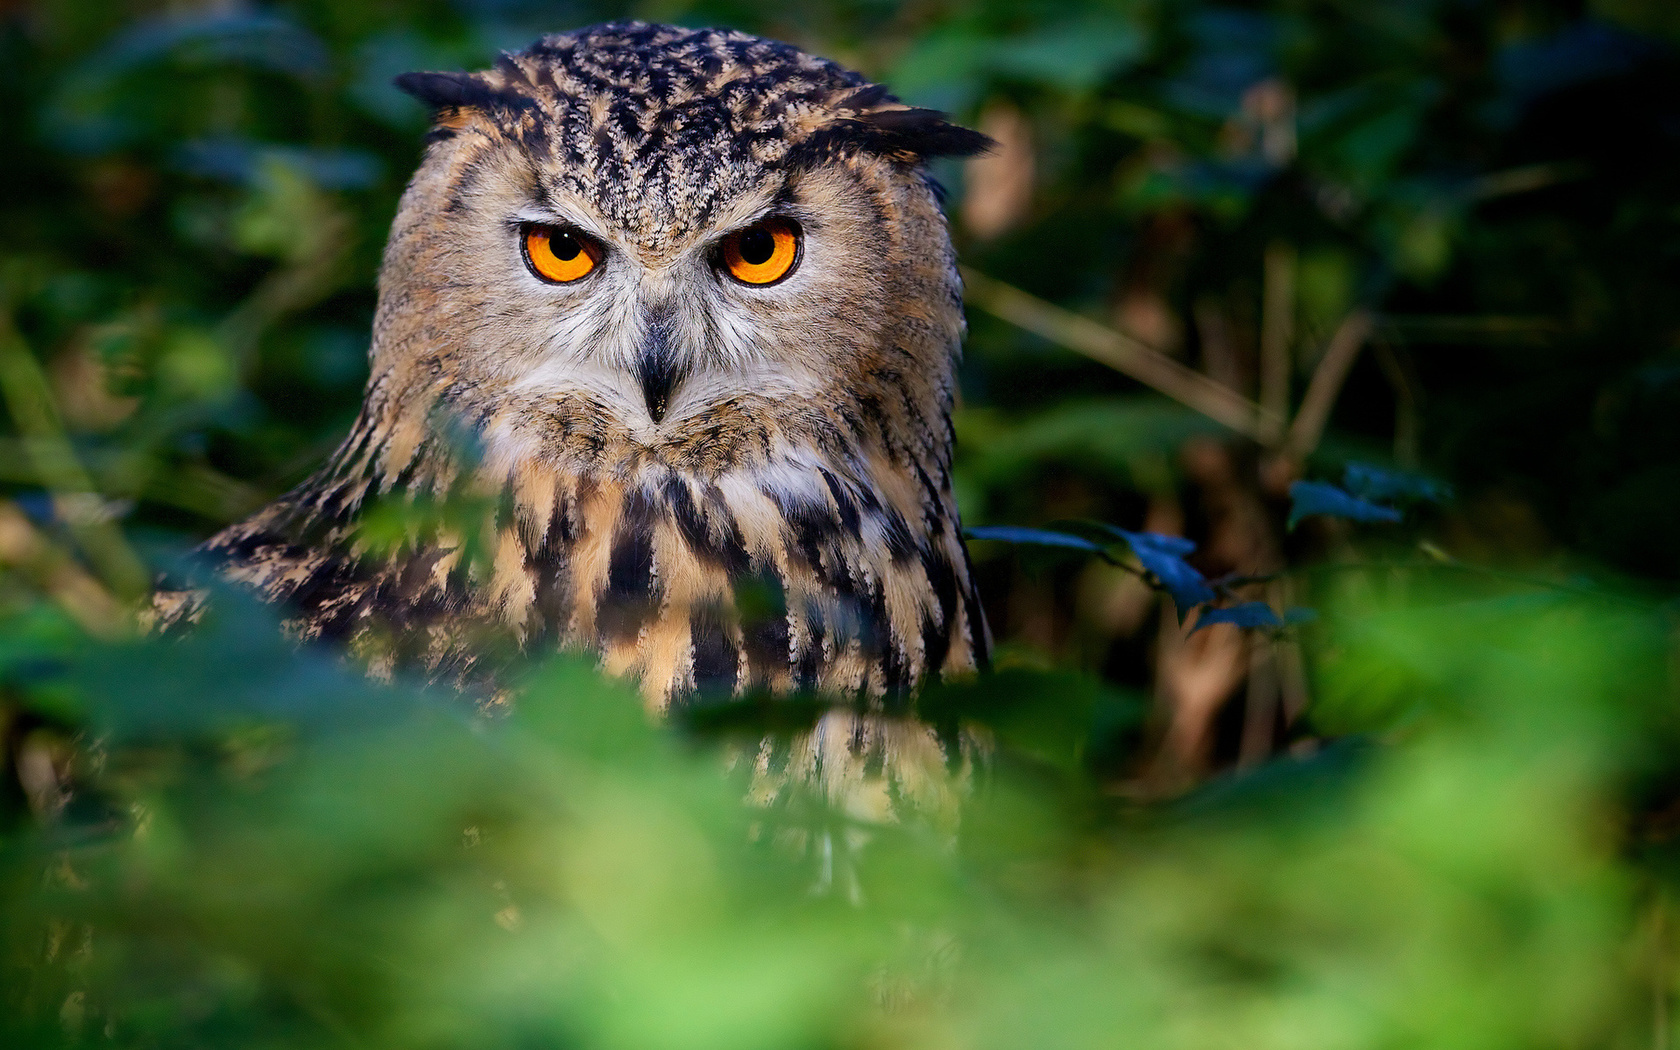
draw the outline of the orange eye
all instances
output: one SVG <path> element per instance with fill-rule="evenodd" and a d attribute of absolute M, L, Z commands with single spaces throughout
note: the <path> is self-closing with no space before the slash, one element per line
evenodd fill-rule
<path fill-rule="evenodd" d="M 563 283 L 575 281 L 591 273 L 597 266 L 602 253 L 600 247 L 592 240 L 581 234 L 552 226 L 530 225 L 524 231 L 524 250 L 527 262 L 537 275 L 550 282 Z"/>
<path fill-rule="evenodd" d="M 728 236 L 722 244 L 722 260 L 729 274 L 743 283 L 754 285 L 768 285 L 781 280 L 793 271 L 801 255 L 801 232 L 798 224 L 789 219 L 771 218 Z"/>

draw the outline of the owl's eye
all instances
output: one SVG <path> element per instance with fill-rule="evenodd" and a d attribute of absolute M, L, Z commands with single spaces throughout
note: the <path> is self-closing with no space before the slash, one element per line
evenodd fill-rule
<path fill-rule="evenodd" d="M 525 258 L 532 271 L 547 282 L 568 283 L 586 276 L 597 267 L 603 251 L 595 241 L 577 232 L 557 227 L 533 224 L 524 227 L 523 240 Z"/>
<path fill-rule="evenodd" d="M 728 236 L 723 242 L 721 255 L 723 266 L 732 277 L 743 283 L 762 286 L 772 284 L 786 277 L 795 269 L 801 256 L 802 238 L 799 225 L 790 219 L 770 218 Z"/>

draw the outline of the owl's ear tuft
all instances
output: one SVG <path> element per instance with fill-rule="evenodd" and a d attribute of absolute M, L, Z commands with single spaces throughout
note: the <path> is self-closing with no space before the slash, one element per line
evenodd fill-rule
<path fill-rule="evenodd" d="M 943 156 L 966 157 L 983 153 L 996 145 L 988 136 L 950 122 L 947 115 L 936 110 L 895 106 L 843 116 L 821 127 L 796 147 L 788 162 L 794 166 L 813 163 L 846 152 L 872 153 L 912 162 Z M 872 104 L 879 99 L 865 99 Z"/>
<path fill-rule="evenodd" d="M 474 109 L 489 111 L 516 112 L 534 107 L 537 103 L 532 98 L 506 87 L 497 87 L 478 74 L 462 72 L 408 72 L 393 78 L 394 86 L 429 106 L 434 112 L 439 130 L 457 130 L 463 121 L 462 109 Z"/>
<path fill-rule="evenodd" d="M 986 152 L 995 145 L 994 140 L 982 133 L 950 122 L 947 114 L 931 109 L 908 108 L 876 110 L 861 119 L 872 130 L 877 142 L 895 152 L 907 152 L 922 158 L 945 156 L 968 157 Z"/>
<path fill-rule="evenodd" d="M 474 74 L 458 72 L 430 72 L 418 71 L 400 74 L 391 81 L 399 89 L 434 109 L 451 108 L 485 104 L 489 102 L 490 87 Z"/>

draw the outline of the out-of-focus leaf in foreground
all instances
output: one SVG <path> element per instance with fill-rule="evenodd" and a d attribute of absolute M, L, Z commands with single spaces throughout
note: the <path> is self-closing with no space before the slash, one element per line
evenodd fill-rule
<path fill-rule="evenodd" d="M 115 1045 L 364 1046 L 799 1047 L 856 1039 L 887 1047 L 1103 1046 L 1118 1031 L 1143 1044 L 1300 1046 L 1582 1043 L 1643 1024 L 1624 944 L 1640 917 L 1611 819 L 1625 778 L 1639 769 L 1644 737 L 1671 722 L 1661 625 L 1617 607 L 1577 599 L 1465 601 L 1440 593 L 1414 606 L 1326 611 L 1334 641 L 1318 668 L 1324 719 L 1384 741 L 1366 759 L 1306 788 L 1245 794 L 1241 780 L 1208 788 L 1210 803 L 1138 822 L 1048 767 L 1075 773 L 1088 714 L 1052 732 L 1031 706 L 1067 712 L 1072 680 L 1017 675 L 939 691 L 941 711 L 968 711 L 998 726 L 986 772 L 968 787 L 956 836 L 934 824 L 868 825 L 849 815 L 845 791 L 766 808 L 745 803 L 754 764 L 648 722 L 632 689 L 560 659 L 523 680 L 513 714 L 482 717 L 431 703 L 390 704 L 379 721 L 301 723 L 283 712 L 296 681 L 272 677 L 272 699 L 236 701 L 243 727 L 206 738 L 157 722 L 143 746 L 113 745 L 90 784 L 119 819 L 92 828 L 52 827 L 0 851 L 6 1046 L 70 1046 L 79 1031 Z M 149 642 L 124 650 L 133 672 L 176 665 L 179 643 Z M 123 683 L 85 677 L 91 711 Z"/>

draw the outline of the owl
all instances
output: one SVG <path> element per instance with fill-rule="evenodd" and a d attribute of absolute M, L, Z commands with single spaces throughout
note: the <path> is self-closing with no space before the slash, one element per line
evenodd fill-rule
<path fill-rule="evenodd" d="M 751 35 L 627 22 L 546 37 L 481 73 L 411 72 L 395 82 L 435 113 L 423 160 L 402 198 L 384 255 L 363 406 L 347 438 L 321 469 L 297 488 L 204 544 L 220 573 L 282 606 L 296 635 L 345 645 L 381 674 L 412 667 L 430 676 L 469 680 L 499 651 L 590 650 L 609 673 L 633 676 L 655 710 L 697 695 L 808 690 L 891 702 L 927 680 L 963 675 L 986 663 L 989 641 L 951 489 L 953 376 L 964 332 L 960 280 L 928 158 L 977 153 L 989 142 L 827 60 Z"/>

